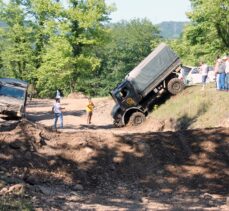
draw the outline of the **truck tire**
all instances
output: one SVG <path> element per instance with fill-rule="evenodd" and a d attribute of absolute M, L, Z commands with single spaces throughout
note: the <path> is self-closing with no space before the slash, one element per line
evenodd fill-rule
<path fill-rule="evenodd" d="M 180 92 L 184 89 L 184 84 L 181 80 L 177 78 L 175 78 L 171 79 L 168 83 L 167 88 L 170 93 L 174 95 L 179 93 Z"/>
<path fill-rule="evenodd" d="M 129 120 L 128 125 L 135 126 L 137 126 L 141 124 L 145 121 L 145 117 L 146 118 L 144 114 L 140 112 L 135 112 L 130 116 Z"/>

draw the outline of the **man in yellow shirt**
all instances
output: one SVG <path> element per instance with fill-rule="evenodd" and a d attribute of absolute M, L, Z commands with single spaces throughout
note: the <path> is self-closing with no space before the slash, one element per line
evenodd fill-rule
<path fill-rule="evenodd" d="M 91 120 L 94 108 L 94 105 L 91 99 L 92 98 L 88 98 L 88 103 L 86 107 L 87 115 L 88 113 L 87 118 L 87 124 L 91 124 Z"/>

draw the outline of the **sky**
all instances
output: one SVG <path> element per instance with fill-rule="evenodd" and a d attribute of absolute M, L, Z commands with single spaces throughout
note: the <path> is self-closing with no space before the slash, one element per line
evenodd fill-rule
<path fill-rule="evenodd" d="M 153 24 L 157 24 L 164 21 L 188 21 L 188 19 L 185 14 L 187 12 L 191 10 L 191 5 L 189 0 L 105 0 L 108 5 L 112 4 L 113 2 L 116 6 L 117 10 L 111 14 L 111 22 L 117 22 L 121 20 L 126 20 L 128 21 L 135 18 L 146 18 L 152 22 Z"/>

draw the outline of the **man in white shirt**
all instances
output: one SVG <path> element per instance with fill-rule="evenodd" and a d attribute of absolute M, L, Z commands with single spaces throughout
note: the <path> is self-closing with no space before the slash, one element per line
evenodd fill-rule
<path fill-rule="evenodd" d="M 54 129 L 57 129 L 57 122 L 59 118 L 60 120 L 60 128 L 63 128 L 63 115 L 61 110 L 63 109 L 60 104 L 60 99 L 58 98 L 56 98 L 56 102 L 54 104 L 52 108 L 52 110 L 54 114 Z"/>

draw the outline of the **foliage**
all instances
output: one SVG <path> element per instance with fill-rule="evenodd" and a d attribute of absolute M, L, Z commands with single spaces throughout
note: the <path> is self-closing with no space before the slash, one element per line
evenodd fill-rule
<path fill-rule="evenodd" d="M 2 28 L 0 32 L 0 44 L 2 49 L 0 53 L 1 63 L 1 69 L 3 69 L 2 74 L 4 76 L 11 76 L 23 79 L 27 78 L 32 68 L 33 70 L 33 55 L 31 46 L 30 39 L 32 32 L 32 28 L 24 25 L 28 23 L 25 20 L 25 15 L 23 11 L 18 4 L 13 1 L 11 1 L 7 6 L 2 3 L 1 2 L 0 18 L 9 26 L 6 28 Z"/>
<path fill-rule="evenodd" d="M 101 59 L 101 67 L 98 71 L 96 77 L 98 77 L 92 81 L 97 84 L 97 90 L 98 94 L 103 95 L 107 95 L 109 91 L 117 85 L 117 83 L 120 83 L 127 73 L 133 69 L 139 62 L 151 52 L 151 41 L 158 44 L 159 40 L 159 32 L 157 28 L 149 21 L 145 19 L 141 20 L 139 19 L 135 19 L 128 22 L 124 21 L 114 24 L 109 25 L 110 32 L 110 36 L 107 43 L 103 48 L 94 48 L 95 55 Z"/>
<path fill-rule="evenodd" d="M 135 19 L 128 22 L 124 21 L 113 24 L 109 24 L 109 15 L 115 7 L 106 5 L 105 0 L 70 0 L 66 2 L 54 0 L 12 0 L 6 1 L 0 0 L 0 71 L 0 77 L 14 77 L 26 80 L 34 84 L 37 90 L 38 95 L 42 97 L 51 97 L 57 88 L 61 90 L 66 94 L 77 90 L 89 95 L 105 95 L 120 82 L 125 76 L 131 70 L 156 47 L 161 40 L 158 28 L 146 19 Z M 182 35 L 179 39 L 165 40 L 177 53 L 185 64 L 192 65 L 197 65 L 200 59 L 213 64 L 217 55 L 221 56 L 229 53 L 229 11 L 229 2 L 224 0 L 191 0 L 193 10 L 187 14 L 191 22 L 186 26 Z"/>
<path fill-rule="evenodd" d="M 105 29 L 104 24 L 112 8 L 108 7 L 103 0 L 89 0 L 85 1 L 77 0 L 71 0 L 66 7 L 59 1 L 45 0 L 10 0 L 7 4 L 1 1 L 0 18 L 7 26 L 6 28 L 1 28 L 0 36 L 1 40 L 0 45 L 2 50 L 0 54 L 1 77 L 14 77 L 23 79 L 35 83 L 37 89 L 40 96 L 50 96 L 56 88 L 60 88 L 66 93 L 80 89 L 84 86 L 84 78 L 91 74 L 100 65 L 100 60 L 92 55 L 90 51 L 91 46 L 100 45 L 104 39 Z"/>
<path fill-rule="evenodd" d="M 191 0 L 193 10 L 187 14 L 191 21 L 186 27 L 183 34 L 182 38 L 180 40 L 172 41 L 172 46 L 177 50 L 178 54 L 182 57 L 184 62 L 189 64 L 196 65 L 200 60 L 204 60 L 210 64 L 214 64 L 215 60 L 218 55 L 221 56 L 225 54 L 229 53 L 229 27 L 229 2 L 222 0 Z"/>

